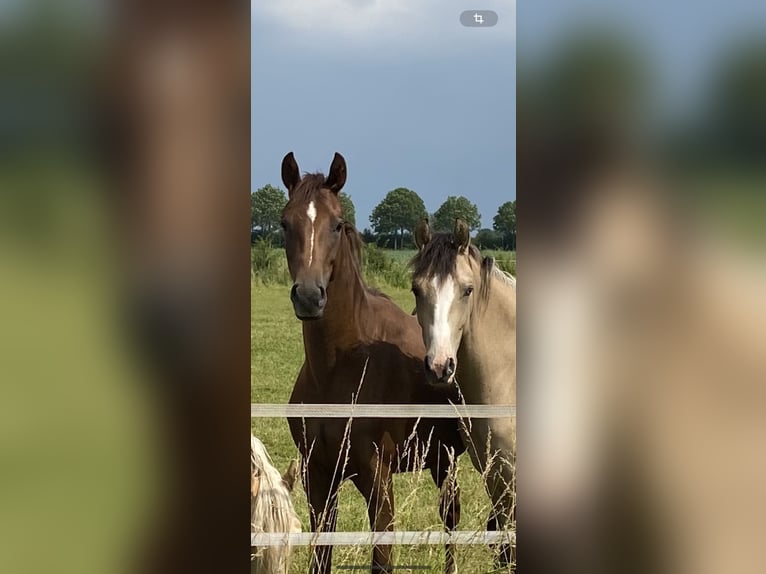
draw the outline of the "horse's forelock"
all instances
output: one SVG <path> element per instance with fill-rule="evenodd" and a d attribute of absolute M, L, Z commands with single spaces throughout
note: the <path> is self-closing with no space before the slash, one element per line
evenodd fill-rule
<path fill-rule="evenodd" d="M 431 239 L 412 259 L 409 264 L 412 269 L 414 278 L 423 278 L 430 279 L 435 278 L 443 279 L 455 272 L 459 253 L 459 248 L 452 233 L 437 233 Z M 467 247 L 469 259 L 477 263 L 481 263 L 481 256 L 478 248 L 471 244 Z"/>
<path fill-rule="evenodd" d="M 325 186 L 326 178 L 324 174 L 318 172 L 316 173 L 305 173 L 298 184 L 295 187 L 290 194 L 291 199 L 312 199 L 315 193 L 322 189 Z"/>

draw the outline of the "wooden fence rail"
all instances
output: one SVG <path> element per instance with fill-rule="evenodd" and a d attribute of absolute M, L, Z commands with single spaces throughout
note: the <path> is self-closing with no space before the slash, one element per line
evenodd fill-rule
<path fill-rule="evenodd" d="M 477 419 L 516 417 L 516 408 L 512 405 L 449 405 L 388 404 L 271 404 L 251 403 L 251 417 L 256 418 L 282 417 L 353 418 L 469 418 Z"/>
<path fill-rule="evenodd" d="M 388 532 L 326 532 L 314 533 L 310 532 L 302 533 L 251 533 L 251 547 L 284 545 L 288 543 L 292 546 L 335 545 L 442 545 L 448 544 L 465 545 L 482 545 L 502 543 L 512 543 L 515 539 L 515 534 L 510 531 L 456 531 L 450 532 L 428 531 L 392 531 Z"/>
<path fill-rule="evenodd" d="M 516 417 L 516 408 L 512 405 L 449 405 L 387 404 L 285 404 L 251 403 L 251 418 L 301 417 L 332 418 L 462 418 L 482 419 Z M 512 542 L 516 539 L 513 531 L 455 531 L 451 532 L 429 531 L 392 531 L 388 532 L 316 532 L 294 533 L 251 533 L 251 547 L 288 545 L 295 546 L 333 545 L 442 545 L 446 544 L 469 545 L 481 545 Z"/>

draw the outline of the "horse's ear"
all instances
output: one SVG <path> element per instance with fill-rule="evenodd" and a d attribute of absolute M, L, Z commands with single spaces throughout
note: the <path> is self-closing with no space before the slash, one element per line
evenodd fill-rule
<path fill-rule="evenodd" d="M 299 466 L 297 460 L 292 459 L 287 470 L 282 477 L 283 484 L 285 485 L 288 491 L 292 492 L 297 478 Z"/>
<path fill-rule="evenodd" d="M 338 194 L 343 187 L 346 181 L 347 173 L 346 162 L 342 155 L 336 152 L 333 159 L 325 185 L 332 191 L 337 194 Z"/>
<path fill-rule="evenodd" d="M 468 225 L 464 220 L 457 218 L 455 222 L 454 232 L 453 233 L 456 244 L 460 252 L 464 252 L 470 244 L 470 233 Z"/>
<path fill-rule="evenodd" d="M 416 245 L 419 250 L 422 250 L 425 246 L 431 239 L 431 232 L 428 219 L 427 217 L 424 217 L 418 224 L 415 230 L 414 236 L 414 240 Z"/>
<path fill-rule="evenodd" d="M 289 152 L 283 159 L 282 163 L 281 172 L 282 180 L 288 191 L 288 196 L 294 188 L 300 181 L 300 177 L 299 168 L 294 156 L 293 152 Z"/>

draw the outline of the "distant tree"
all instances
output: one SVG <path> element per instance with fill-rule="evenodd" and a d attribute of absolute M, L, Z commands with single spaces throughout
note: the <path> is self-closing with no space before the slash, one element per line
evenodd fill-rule
<path fill-rule="evenodd" d="M 717 155 L 725 155 L 732 159 L 755 161 L 761 165 L 766 151 L 766 40 L 762 38 L 744 40 L 723 58 L 714 78 L 711 114 L 708 114 L 714 124 L 711 139 L 717 143 Z"/>
<path fill-rule="evenodd" d="M 339 198 L 342 206 L 343 218 L 348 222 L 355 226 L 356 226 L 355 213 L 355 207 L 351 198 L 345 191 L 340 191 Z"/>
<path fill-rule="evenodd" d="M 405 232 L 411 232 L 417 223 L 426 213 L 424 202 L 415 192 L 406 188 L 398 188 L 389 192 L 383 200 L 374 209 L 370 217 L 370 221 L 374 231 L 378 234 L 393 234 L 394 238 L 393 245 L 394 249 L 401 248 L 404 242 Z"/>
<path fill-rule="evenodd" d="M 506 248 L 511 249 L 515 249 L 516 245 L 516 201 L 514 200 L 502 204 L 498 209 L 497 213 L 493 219 L 493 226 L 494 230 L 501 234 L 503 238 L 503 243 Z"/>
<path fill-rule="evenodd" d="M 284 191 L 271 185 L 267 184 L 251 194 L 251 226 L 259 229 L 262 236 L 267 236 L 278 229 L 282 211 L 287 203 L 287 198 Z"/>
<path fill-rule="evenodd" d="M 449 196 L 446 200 L 433 215 L 432 222 L 433 228 L 438 231 L 451 231 L 454 227 L 456 218 L 464 220 L 468 225 L 470 230 L 478 230 L 481 224 L 481 216 L 476 205 L 463 196 Z"/>
<path fill-rule="evenodd" d="M 550 124 L 550 128 L 557 138 L 572 138 L 581 146 L 595 140 L 601 145 L 617 145 L 624 144 L 643 133 L 647 98 L 648 72 L 645 58 L 625 36 L 611 31 L 583 28 L 568 38 L 534 76 L 542 79 L 542 89 L 530 103 L 542 115 L 539 119 Z"/>
<path fill-rule="evenodd" d="M 363 239 L 365 243 L 372 244 L 376 242 L 377 237 L 369 228 L 365 228 L 361 234 Z"/>
<path fill-rule="evenodd" d="M 503 247 L 503 237 L 501 233 L 492 229 L 482 229 L 477 232 L 473 242 L 481 249 L 498 249 Z"/>

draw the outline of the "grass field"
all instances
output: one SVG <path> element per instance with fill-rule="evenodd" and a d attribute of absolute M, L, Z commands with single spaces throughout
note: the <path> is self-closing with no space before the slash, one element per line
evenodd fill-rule
<path fill-rule="evenodd" d="M 254 280 L 251 289 L 251 393 L 253 402 L 287 403 L 295 380 L 303 360 L 303 350 L 300 321 L 294 316 L 287 286 L 280 285 L 264 285 Z M 394 481 L 397 530 L 443 530 L 438 511 L 439 494 L 427 471 L 423 473 L 399 474 Z M 473 468 L 467 456 L 463 456 L 458 465 L 458 479 L 461 489 L 462 512 L 459 530 L 485 530 L 489 509 L 489 501 L 479 475 Z M 297 458 L 297 450 L 294 445 L 285 419 L 252 419 L 252 431 L 263 441 L 280 471 L 284 471 L 292 458 Z M 369 531 L 365 500 L 348 481 L 340 491 L 337 531 Z M 440 546 L 407 547 L 398 545 L 395 549 L 395 563 L 428 566 L 431 572 L 443 571 L 444 548 Z M 460 573 L 479 573 L 492 572 L 492 555 L 489 548 L 482 546 L 459 546 L 457 557 Z M 371 551 L 370 547 L 335 547 L 332 571 L 339 571 L 338 566 L 369 565 Z M 298 483 L 292 496 L 305 532 L 310 530 L 305 494 Z M 384 289 L 408 313 L 414 306 L 413 296 L 407 289 Z M 305 546 L 294 549 L 291 572 L 307 572 L 309 552 Z"/>
<path fill-rule="evenodd" d="M 395 250 L 383 249 L 367 244 L 363 256 L 363 272 L 365 280 L 369 285 L 383 289 L 409 289 L 411 282 L 408 263 L 415 254 L 415 250 Z M 291 282 L 286 263 L 285 251 L 281 248 L 276 248 L 267 240 L 257 240 L 251 248 L 252 281 L 261 285 L 286 285 Z M 484 250 L 483 255 L 494 256 L 497 267 L 516 276 L 516 251 Z"/>

